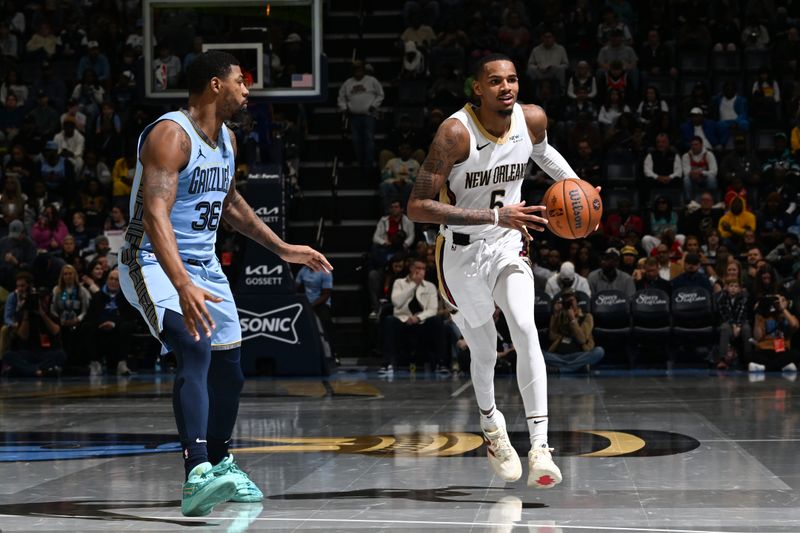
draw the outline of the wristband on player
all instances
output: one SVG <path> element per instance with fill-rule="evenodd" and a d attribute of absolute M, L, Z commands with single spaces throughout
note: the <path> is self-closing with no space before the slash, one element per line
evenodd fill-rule
<path fill-rule="evenodd" d="M 493 226 L 498 226 L 499 224 L 499 208 L 495 207 L 494 209 L 493 207 L 494 221 Z"/>

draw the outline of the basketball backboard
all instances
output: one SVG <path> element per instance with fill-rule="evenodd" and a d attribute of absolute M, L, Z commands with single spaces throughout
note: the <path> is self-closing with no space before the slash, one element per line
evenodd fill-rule
<path fill-rule="evenodd" d="M 303 98 L 320 96 L 323 86 L 321 59 L 322 51 L 322 0 L 143 0 L 143 25 L 146 96 L 150 98 L 176 99 L 186 97 L 185 69 L 197 52 L 218 49 L 232 53 L 239 61 L 250 86 L 250 92 L 253 97 L 266 96 L 277 98 Z"/>

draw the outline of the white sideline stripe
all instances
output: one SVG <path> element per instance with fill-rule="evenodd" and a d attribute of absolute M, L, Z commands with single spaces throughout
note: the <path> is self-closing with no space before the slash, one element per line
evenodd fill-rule
<path fill-rule="evenodd" d="M 582 526 L 551 523 L 544 524 L 516 522 L 472 522 L 438 521 L 358 519 L 288 518 L 266 517 L 257 517 L 252 521 L 283 522 L 347 523 L 407 525 L 453 526 L 468 527 L 480 526 L 487 527 L 496 527 L 513 525 L 533 527 L 542 527 L 583 530 L 622 531 L 635 532 L 662 533 L 720 533 L 720 530 L 701 530 L 653 528 L 620 527 L 602 526 Z M 226 521 L 242 520 L 238 517 L 203 517 L 195 519 L 181 516 L 141 516 L 140 518 L 156 520 L 207 521 L 205 520 Z M 743 531 L 726 531 L 723 533 L 751 533 Z M 94 517 L 72 516 L 71 518 L 96 518 Z"/>
<path fill-rule="evenodd" d="M 460 387 L 455 391 L 451 394 L 451 398 L 454 398 L 458 396 L 463 392 L 473 385 L 471 379 L 469 381 Z"/>

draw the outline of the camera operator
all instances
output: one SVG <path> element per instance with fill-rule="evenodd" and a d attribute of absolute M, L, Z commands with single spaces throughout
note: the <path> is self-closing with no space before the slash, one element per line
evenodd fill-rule
<path fill-rule="evenodd" d="M 566 289 L 560 293 L 555 302 L 549 326 L 549 336 L 551 343 L 548 351 L 543 351 L 546 364 L 562 371 L 575 371 L 583 367 L 589 367 L 599 362 L 604 356 L 604 348 L 595 346 L 592 334 L 593 326 L 593 316 L 589 313 L 584 314 L 578 306 L 575 292 L 571 289 Z"/>
<path fill-rule="evenodd" d="M 783 295 L 767 295 L 759 300 L 756 306 L 756 312 L 754 329 L 755 349 L 748 366 L 749 372 L 758 372 L 780 370 L 787 372 L 797 372 L 796 364 L 798 353 L 792 349 L 791 342 L 792 336 L 800 327 L 798 320 L 787 308 L 787 301 Z"/>
<path fill-rule="evenodd" d="M 6 314 L 6 320 L 11 319 L 9 326 L 11 337 L 11 350 L 5 354 L 3 361 L 3 374 L 14 373 L 18 375 L 40 377 L 48 375 L 58 376 L 67 357 L 61 348 L 59 324 L 49 315 L 50 297 L 49 291 L 43 290 L 39 291 L 31 289 L 31 278 L 29 274 L 20 273 L 17 278 L 17 288 L 14 292 L 13 315 Z M 10 311 L 8 302 L 5 311 Z"/>

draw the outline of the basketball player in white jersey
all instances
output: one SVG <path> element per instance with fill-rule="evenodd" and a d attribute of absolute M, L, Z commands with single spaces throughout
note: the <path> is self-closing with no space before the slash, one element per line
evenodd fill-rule
<path fill-rule="evenodd" d="M 532 446 L 529 456 L 528 486 L 547 489 L 561 482 L 562 474 L 552 459 L 547 441 L 548 422 L 546 370 L 534 320 L 534 278 L 524 251 L 530 238 L 528 228 L 542 232 L 547 221 L 536 214 L 545 210 L 544 206 L 527 206 L 521 200 L 521 187 L 528 161 L 531 157 L 554 180 L 576 177 L 576 173 L 559 153 L 547 143 L 547 117 L 539 106 L 517 104 L 518 77 L 513 63 L 507 56 L 497 54 L 483 57 L 476 66 L 473 89 L 480 102 L 480 107 L 468 105 L 441 123 L 417 178 L 408 206 L 408 215 L 417 222 L 442 224 L 437 243 L 437 265 L 441 293 L 457 311 L 454 318 L 470 348 L 472 381 L 481 413 L 480 424 L 487 442 L 487 456 L 494 471 L 505 481 L 515 481 L 522 476 L 522 465 L 508 438 L 505 419 L 495 404 L 493 379 L 496 359 L 496 331 L 492 317 L 495 301 L 506 317 L 517 354 L 517 378 L 524 405 Z"/>

